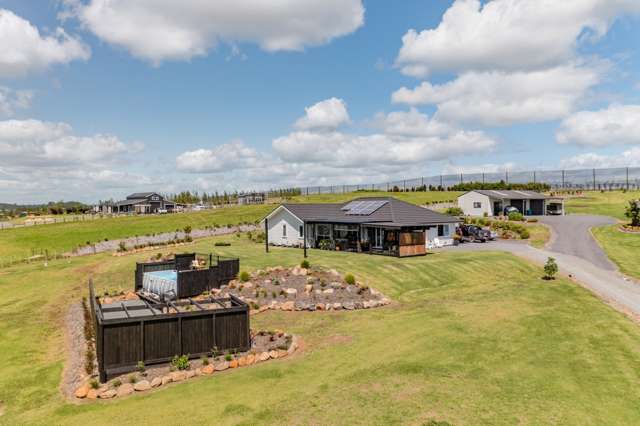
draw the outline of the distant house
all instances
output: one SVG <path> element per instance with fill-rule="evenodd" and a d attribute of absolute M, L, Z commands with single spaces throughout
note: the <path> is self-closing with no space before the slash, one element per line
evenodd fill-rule
<path fill-rule="evenodd" d="M 255 192 L 257 193 L 253 193 L 239 194 L 237 197 L 237 204 L 242 205 L 260 204 L 264 204 L 266 198 L 265 193 L 261 193 Z"/>
<path fill-rule="evenodd" d="M 503 214 L 505 208 L 510 206 L 517 208 L 519 212 L 526 216 L 535 215 L 564 215 L 564 199 L 557 197 L 550 197 L 538 192 L 521 190 L 472 190 L 458 197 L 458 205 L 463 211 L 465 215 L 474 216 L 498 216 Z"/>
<path fill-rule="evenodd" d="M 263 220 L 267 235 L 267 243 L 273 245 L 302 247 L 306 241 L 306 247 L 389 255 L 402 257 L 426 254 L 426 248 L 435 245 L 452 245 L 456 226 L 461 221 L 454 217 L 442 214 L 390 197 L 366 197 L 339 204 L 281 204 Z"/>
<path fill-rule="evenodd" d="M 97 212 L 102 213 L 128 213 L 145 214 L 169 212 L 173 212 L 176 207 L 176 203 L 166 199 L 161 195 L 156 192 L 141 192 L 128 195 L 125 200 L 111 203 L 104 203 L 98 206 Z"/>

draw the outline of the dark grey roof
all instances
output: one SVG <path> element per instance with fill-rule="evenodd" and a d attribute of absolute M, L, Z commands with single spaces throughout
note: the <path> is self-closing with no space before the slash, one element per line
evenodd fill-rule
<path fill-rule="evenodd" d="M 128 199 L 137 199 L 146 198 L 154 194 L 158 194 L 155 192 L 138 192 L 140 193 L 135 193 L 131 194 L 126 197 Z"/>
<path fill-rule="evenodd" d="M 543 194 L 534 191 L 518 190 L 473 190 L 472 192 L 476 192 L 487 196 L 491 198 L 504 199 L 546 199 L 547 197 Z"/>
<path fill-rule="evenodd" d="M 355 200 L 372 201 L 378 200 L 387 201 L 384 205 L 369 215 L 351 215 L 341 208 L 354 200 L 349 201 L 345 203 L 316 203 L 312 204 L 302 203 L 281 204 L 304 222 L 344 223 L 359 224 L 376 224 L 382 226 L 414 226 L 431 225 L 443 223 L 456 223 L 461 221 L 457 218 L 442 214 L 390 197 L 362 197 Z"/>

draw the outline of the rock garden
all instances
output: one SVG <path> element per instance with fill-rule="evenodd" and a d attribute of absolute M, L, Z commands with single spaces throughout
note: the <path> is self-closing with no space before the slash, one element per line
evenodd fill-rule
<path fill-rule="evenodd" d="M 278 309 L 286 311 L 319 311 L 367 309 L 387 305 L 390 300 L 379 292 L 360 282 L 351 274 L 341 274 L 336 270 L 310 266 L 305 260 L 300 266 L 289 268 L 278 266 L 255 271 L 251 273 L 242 272 L 237 280 L 234 280 L 214 292 L 224 296 L 231 294 L 242 299 L 251 306 L 253 313 L 260 312 L 270 309 Z"/>
<path fill-rule="evenodd" d="M 78 387 L 73 392 L 73 396 L 77 399 L 95 400 L 100 399 L 110 399 L 126 396 L 131 394 L 144 392 L 176 382 L 181 382 L 201 376 L 209 376 L 230 369 L 242 368 L 275 359 L 283 358 L 292 354 L 298 347 L 297 337 L 278 330 L 274 331 L 262 331 L 252 334 L 252 348 L 246 352 L 230 352 L 220 353 L 216 348 L 212 348 L 210 355 L 196 360 L 189 359 L 189 355 L 175 356 L 169 365 L 152 366 L 147 368 L 143 363 L 139 363 L 137 371 L 113 378 L 105 383 L 100 383 L 94 378 L 84 379 Z"/>

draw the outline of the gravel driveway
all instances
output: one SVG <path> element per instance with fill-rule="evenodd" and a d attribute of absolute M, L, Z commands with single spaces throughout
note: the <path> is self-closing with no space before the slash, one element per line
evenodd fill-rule
<path fill-rule="evenodd" d="M 540 222 L 547 224 L 552 228 L 552 240 L 546 249 L 537 249 L 522 241 L 500 240 L 483 244 L 477 243 L 468 243 L 455 247 L 449 247 L 441 250 L 484 251 L 506 251 L 543 266 L 548 257 L 554 257 L 558 264 L 560 273 L 573 278 L 618 309 L 640 320 L 640 284 L 618 272 L 616 267 L 609 260 L 593 238 L 589 230 L 593 227 L 616 223 L 614 219 L 600 216 L 572 215 L 572 216 L 540 218 Z"/>

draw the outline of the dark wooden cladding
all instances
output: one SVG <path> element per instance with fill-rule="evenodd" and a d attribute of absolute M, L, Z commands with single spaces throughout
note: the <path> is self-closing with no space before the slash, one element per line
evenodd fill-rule
<path fill-rule="evenodd" d="M 177 278 L 178 298 L 184 298 L 196 296 L 204 292 L 221 286 L 236 278 L 239 271 L 239 259 L 231 258 L 226 258 L 210 255 L 206 256 L 209 260 L 209 267 L 202 269 L 190 269 L 192 263 L 197 257 L 196 253 L 188 253 L 184 254 L 176 254 L 175 259 L 167 261 L 157 262 L 140 262 L 136 263 L 135 281 L 135 290 L 138 291 L 142 289 L 143 285 L 143 277 L 144 273 L 149 272 L 167 270 L 174 270 L 178 271 Z"/>
<path fill-rule="evenodd" d="M 220 351 L 246 351 L 250 349 L 249 306 L 234 295 L 227 299 L 209 299 L 232 306 L 218 309 L 205 309 L 192 302 L 186 301 L 178 302 L 192 306 L 192 310 L 177 312 L 172 308 L 170 313 L 162 313 L 170 305 L 145 303 L 146 307 L 119 310 L 113 307 L 103 308 L 95 296 L 93 284 L 90 280 L 89 287 L 93 320 L 96 330 L 96 352 L 101 383 L 117 375 L 127 373 L 135 370 L 139 361 L 149 365 L 168 362 L 176 355 L 187 355 L 191 358 L 198 358 L 204 355 L 210 355 L 213 347 Z M 114 312 L 122 315 L 113 317 Z"/>

